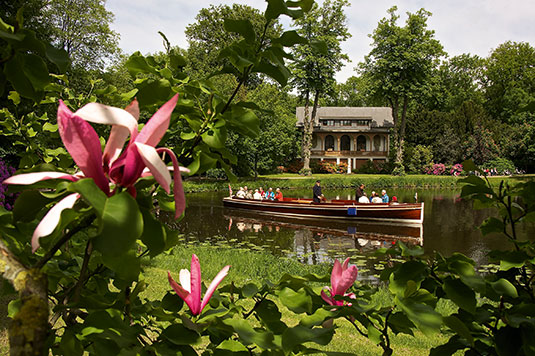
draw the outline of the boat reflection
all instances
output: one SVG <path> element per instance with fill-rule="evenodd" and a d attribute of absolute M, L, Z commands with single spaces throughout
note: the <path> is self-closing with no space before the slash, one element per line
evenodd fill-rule
<path fill-rule="evenodd" d="M 300 219 L 261 215 L 239 209 L 225 209 L 224 217 L 228 220 L 228 231 L 245 232 L 277 232 L 283 229 L 295 230 L 294 239 L 294 253 L 308 263 L 315 263 L 328 261 L 330 256 L 352 252 L 357 254 L 369 252 L 382 247 L 390 247 L 398 241 L 402 241 L 408 244 L 416 245 L 423 245 L 423 226 L 414 224 L 404 225 L 381 222 L 357 222 L 327 221 L 320 219 Z"/>

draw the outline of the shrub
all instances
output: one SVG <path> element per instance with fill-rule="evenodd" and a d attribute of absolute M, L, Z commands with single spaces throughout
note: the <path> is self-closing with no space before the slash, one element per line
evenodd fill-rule
<path fill-rule="evenodd" d="M 450 174 L 454 176 L 458 176 L 462 174 L 463 168 L 462 164 L 457 163 L 459 164 L 454 164 L 449 171 L 450 171 Z"/>
<path fill-rule="evenodd" d="M 287 171 L 291 173 L 298 173 L 303 167 L 303 162 L 300 160 L 296 160 L 292 162 L 287 166 Z M 312 161 L 311 164 L 312 166 Z"/>
<path fill-rule="evenodd" d="M 285 167 L 281 165 L 282 166 L 277 166 L 276 171 L 278 173 L 283 173 L 287 172 L 287 171 L 286 167 Z"/>
<path fill-rule="evenodd" d="M 446 171 L 446 167 L 444 164 L 440 163 L 436 164 L 434 164 L 429 168 L 427 169 L 425 173 L 427 174 L 438 175 L 443 175 Z"/>
<path fill-rule="evenodd" d="M 509 175 L 515 172 L 516 168 L 513 162 L 505 158 L 496 158 L 489 161 L 482 165 L 483 170 L 484 169 L 493 170 L 498 174 L 503 175 Z"/>

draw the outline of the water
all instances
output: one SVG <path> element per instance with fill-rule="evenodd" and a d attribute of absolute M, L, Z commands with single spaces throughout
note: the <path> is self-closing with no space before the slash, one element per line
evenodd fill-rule
<path fill-rule="evenodd" d="M 418 190 L 418 201 L 425 203 L 424 222 L 421 226 L 405 227 L 382 223 L 348 223 L 328 221 L 304 221 L 284 219 L 254 212 L 223 207 L 222 200 L 228 193 L 195 193 L 187 195 L 188 205 L 184 219 L 174 224 L 169 216 L 165 220 L 184 235 L 184 242 L 198 242 L 268 251 L 276 255 L 295 258 L 304 263 L 313 264 L 331 262 L 333 258 L 341 258 L 352 257 L 352 262 L 364 268 L 378 270 L 382 268 L 371 255 L 378 247 L 388 247 L 400 240 L 410 244 L 417 244 L 423 246 L 425 253 L 431 256 L 435 251 L 447 256 L 459 251 L 473 259 L 480 265 L 487 263 L 486 253 L 490 250 L 508 247 L 505 237 L 498 234 L 483 237 L 477 227 L 494 212 L 490 210 L 473 210 L 471 202 L 459 199 L 459 190 Z M 354 199 L 354 189 L 329 190 L 323 189 L 327 198 Z M 390 196 L 396 195 L 400 202 L 414 202 L 415 190 L 397 189 L 388 192 Z M 519 227 L 520 238 L 533 238 L 534 224 Z M 283 193 L 289 197 L 311 197 L 311 192 L 299 190 L 288 190 Z"/>

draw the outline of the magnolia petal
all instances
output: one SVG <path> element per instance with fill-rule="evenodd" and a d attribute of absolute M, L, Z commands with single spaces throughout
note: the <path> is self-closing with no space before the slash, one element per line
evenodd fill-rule
<path fill-rule="evenodd" d="M 100 189 L 109 194 L 109 183 L 104 173 L 102 166 L 102 155 L 99 137 L 90 124 L 79 117 L 73 115 L 73 114 L 60 99 L 57 118 L 60 135 L 67 150 L 75 162 L 86 177 L 92 178 Z"/>
<path fill-rule="evenodd" d="M 339 279 L 341 278 L 342 272 L 342 267 L 338 259 L 335 259 L 334 265 L 331 274 L 331 290 L 333 294 L 337 294 Z"/>
<path fill-rule="evenodd" d="M 330 305 L 334 305 L 334 301 L 333 298 L 327 295 L 323 289 L 321 292 L 321 296 L 324 301 Z"/>
<path fill-rule="evenodd" d="M 142 173 L 141 177 L 152 177 L 152 174 L 148 168 L 145 168 Z M 188 168 L 181 166 L 180 165 L 179 170 L 180 172 L 189 173 L 190 171 Z M 174 167 L 172 166 L 167 166 L 167 168 L 170 172 L 174 172 Z"/>
<path fill-rule="evenodd" d="M 122 172 L 120 176 L 120 180 L 116 181 L 116 183 L 124 187 L 128 187 L 134 184 L 141 175 L 145 166 L 138 149 L 136 145 L 129 145 L 124 155 L 119 158 L 114 164 L 109 174 L 115 179 L 117 178 L 116 172 L 114 172 L 115 168 L 120 170 L 122 166 Z"/>
<path fill-rule="evenodd" d="M 135 99 L 124 109 L 128 112 L 134 117 L 137 122 L 139 119 L 140 112 L 139 105 L 137 99 Z"/>
<path fill-rule="evenodd" d="M 36 172 L 32 173 L 28 173 L 16 175 L 10 177 L 6 179 L 1 183 L 5 184 L 30 185 L 40 181 L 52 179 L 63 179 L 72 181 L 76 181 L 80 179 L 80 177 L 71 175 L 65 173 L 57 172 Z"/>
<path fill-rule="evenodd" d="M 198 258 L 195 254 L 192 254 L 191 263 L 191 269 L 190 267 L 191 275 L 190 274 L 191 282 L 191 289 L 192 303 L 195 308 L 190 308 L 194 315 L 199 315 L 201 310 L 200 305 L 201 307 L 201 294 L 202 290 L 201 279 L 201 271 L 200 264 Z"/>
<path fill-rule="evenodd" d="M 164 189 L 168 194 L 170 191 L 171 176 L 167 167 L 158 154 L 155 148 L 151 146 L 137 142 L 133 143 L 137 148 L 140 155 L 142 159 L 145 164 L 149 169 L 153 175 L 155 179 Z"/>
<path fill-rule="evenodd" d="M 168 279 L 169 283 L 174 290 L 180 298 L 186 302 L 190 308 L 191 310 L 191 306 L 188 303 L 190 293 L 177 283 L 174 280 L 171 276 L 171 274 L 169 270 L 168 272 Z"/>
<path fill-rule="evenodd" d="M 75 193 L 65 197 L 61 200 L 53 207 L 49 211 L 43 218 L 36 228 L 32 236 L 31 242 L 32 246 L 32 252 L 34 253 L 39 247 L 39 241 L 40 237 L 48 236 L 54 231 L 59 222 L 61 215 L 62 211 L 72 208 L 77 200 L 79 199 L 80 195 Z"/>
<path fill-rule="evenodd" d="M 334 290 L 335 294 L 342 295 L 344 295 L 347 290 L 353 285 L 357 277 L 358 273 L 358 269 L 356 266 L 352 265 L 353 266 L 350 266 L 342 272 L 342 274 L 338 280 L 337 290 Z"/>
<path fill-rule="evenodd" d="M 191 284 L 190 271 L 186 269 L 181 269 L 179 275 L 180 284 L 181 284 L 183 288 L 189 292 L 191 292 Z"/>
<path fill-rule="evenodd" d="M 219 272 L 211 283 L 206 292 L 201 304 L 200 311 L 201 312 L 209 301 L 216 289 L 222 281 L 227 275 L 230 267 L 232 266 L 228 265 L 227 265 Z"/>
<path fill-rule="evenodd" d="M 118 158 L 129 134 L 134 138 L 137 134 L 137 119 L 127 110 L 96 103 L 89 103 L 75 112 L 75 115 L 87 121 L 95 123 L 113 125 L 110 135 L 105 148 L 103 158 L 104 166 L 108 167 L 112 162 Z"/>
<path fill-rule="evenodd" d="M 178 94 L 176 94 L 155 113 L 152 117 L 142 129 L 139 134 L 136 138 L 136 142 L 144 143 L 151 146 L 155 147 L 160 141 L 169 127 L 170 118 L 178 100 Z"/>
<path fill-rule="evenodd" d="M 165 148 L 158 148 L 157 151 L 159 153 L 164 152 L 168 153 L 173 163 L 173 168 L 174 172 L 173 177 L 174 182 L 173 187 L 173 191 L 175 203 L 175 219 L 179 218 L 185 210 L 186 205 L 186 201 L 180 172 L 185 172 L 190 171 L 179 166 L 176 156 L 172 150 Z"/>

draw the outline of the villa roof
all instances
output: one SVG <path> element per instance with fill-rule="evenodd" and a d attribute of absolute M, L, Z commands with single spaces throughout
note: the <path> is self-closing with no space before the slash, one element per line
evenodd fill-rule
<path fill-rule="evenodd" d="M 391 108 L 387 107 L 318 107 L 314 126 L 319 126 L 319 119 L 338 119 L 361 120 L 372 120 L 370 127 L 392 127 L 394 126 Z M 302 127 L 304 119 L 304 107 L 296 107 L 297 125 Z M 309 107 L 310 116 L 313 107 Z"/>

